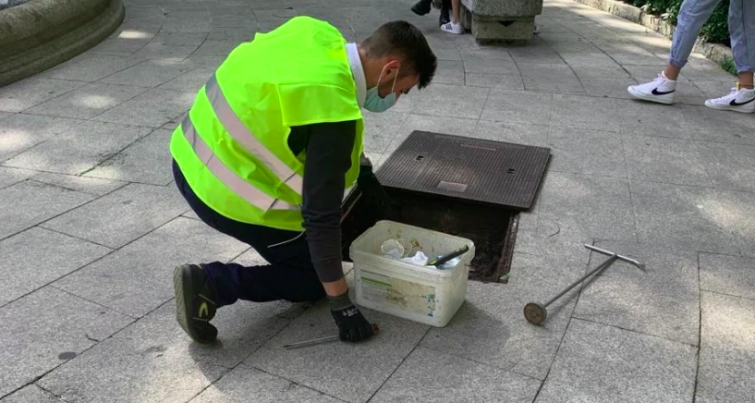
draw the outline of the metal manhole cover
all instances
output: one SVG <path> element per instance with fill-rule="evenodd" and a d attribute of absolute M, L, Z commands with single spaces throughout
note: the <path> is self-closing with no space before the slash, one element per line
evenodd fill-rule
<path fill-rule="evenodd" d="M 381 167 L 375 174 L 384 186 L 413 191 L 447 196 L 518 209 L 529 209 L 533 203 L 550 155 L 550 148 L 531 146 L 421 131 L 414 131 Z"/>

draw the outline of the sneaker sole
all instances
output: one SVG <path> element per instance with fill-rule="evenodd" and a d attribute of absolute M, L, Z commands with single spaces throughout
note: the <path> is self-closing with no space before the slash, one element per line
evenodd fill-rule
<path fill-rule="evenodd" d="M 755 108 L 750 109 L 738 107 L 733 107 L 729 105 L 721 105 L 723 106 L 715 105 L 710 105 L 707 103 L 704 105 L 709 108 L 717 110 L 730 111 L 741 113 L 745 113 L 747 114 L 755 112 Z"/>
<path fill-rule="evenodd" d="M 191 310 L 191 308 L 187 306 L 187 302 L 184 297 L 186 291 L 193 293 L 191 286 L 191 272 L 190 265 L 184 264 L 174 268 L 173 275 L 174 289 L 176 300 L 176 317 L 177 321 L 183 330 L 196 342 L 204 344 L 210 343 L 209 341 L 203 340 L 193 331 L 189 325 L 189 318 L 188 314 Z"/>
<path fill-rule="evenodd" d="M 673 104 L 673 98 L 669 99 L 668 98 L 664 99 L 659 96 L 651 96 L 640 93 L 635 91 L 630 87 L 626 90 L 635 98 L 647 101 L 652 102 L 668 105 Z"/>

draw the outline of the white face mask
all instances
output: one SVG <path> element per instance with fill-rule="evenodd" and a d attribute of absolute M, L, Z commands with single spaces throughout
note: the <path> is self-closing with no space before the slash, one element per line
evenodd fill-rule
<path fill-rule="evenodd" d="M 396 73 L 391 91 L 385 98 L 380 98 L 378 90 L 385 68 L 384 66 L 376 86 L 367 91 L 364 107 L 367 110 L 373 112 L 383 112 L 391 108 L 396 102 L 397 98 L 394 91 L 398 75 L 398 69 Z"/>

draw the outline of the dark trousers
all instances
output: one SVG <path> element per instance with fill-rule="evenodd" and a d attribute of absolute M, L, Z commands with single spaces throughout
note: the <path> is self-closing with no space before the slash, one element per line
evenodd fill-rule
<path fill-rule="evenodd" d="M 282 230 L 239 222 L 220 215 L 199 199 L 187 183 L 176 162 L 173 160 L 173 171 L 176 185 L 193 210 L 202 221 L 218 231 L 250 245 L 270 264 L 247 267 L 233 263 L 214 262 L 202 264 L 207 273 L 211 289 L 215 292 L 218 306 L 233 304 L 239 299 L 260 302 L 283 300 L 294 302 L 314 301 L 324 297 L 325 292 L 312 264 L 307 242 L 303 233 Z"/>

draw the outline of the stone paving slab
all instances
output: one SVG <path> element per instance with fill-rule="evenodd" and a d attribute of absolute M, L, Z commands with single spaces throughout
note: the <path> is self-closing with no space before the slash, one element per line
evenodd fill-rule
<path fill-rule="evenodd" d="M 616 100 L 621 132 L 628 137 L 640 136 L 674 138 L 689 140 L 694 136 L 695 129 L 688 119 L 681 106 L 677 105 L 660 105 L 632 100 Z"/>
<path fill-rule="evenodd" d="M 132 319 L 126 316 L 48 286 L 0 308 L 0 341 L 4 347 L 0 351 L 0 397 L 5 395 L 33 381 L 38 377 L 57 367 L 131 323 Z"/>
<path fill-rule="evenodd" d="M 497 89 L 491 89 L 484 109 L 480 117 L 481 119 L 511 123 L 550 124 L 550 116 L 552 109 L 552 101 L 553 95 L 548 93 L 525 92 L 519 91 L 508 91 Z"/>
<path fill-rule="evenodd" d="M 711 159 L 710 150 L 707 145 L 680 139 L 635 136 L 624 140 L 624 147 L 626 158 L 626 164 L 631 180 L 638 182 L 659 182 L 683 185 L 712 185 L 713 181 L 707 171 L 705 161 Z"/>
<path fill-rule="evenodd" d="M 551 149 L 551 158 L 549 169 L 555 171 L 589 175 L 622 178 L 627 178 L 627 168 L 622 150 L 622 138 L 617 132 L 599 131 L 566 127 L 550 126 L 548 133 L 548 145 Z"/>
<path fill-rule="evenodd" d="M 21 114 L 16 114 L 4 119 L 0 125 L 0 161 L 4 161 L 26 150 L 59 134 L 67 131 L 84 122 L 82 121 L 73 119 L 41 116 L 36 116 Z"/>
<path fill-rule="evenodd" d="M 632 183 L 630 187 L 636 220 L 638 239 L 643 244 L 657 243 L 682 249 L 728 254 L 740 255 L 741 236 L 751 234 L 755 225 L 749 217 L 747 208 L 752 195 L 748 193 L 718 191 L 706 188 L 650 183 Z"/>
<path fill-rule="evenodd" d="M 97 401 L 126 402 L 145 401 L 184 402 L 198 394 L 237 364 L 268 338 L 285 326 L 299 311 L 298 307 L 282 303 L 236 306 L 223 310 L 232 312 L 232 316 L 225 316 L 222 309 L 214 321 L 221 329 L 219 343 L 206 346 L 192 343 L 175 321 L 175 306 L 169 302 L 143 319 L 49 374 L 38 382 L 41 386 L 67 401 Z"/>
<path fill-rule="evenodd" d="M 282 378 L 264 372 L 254 368 L 238 367 L 224 376 L 205 390 L 190 402 L 195 403 L 244 403 L 249 401 L 250 396 L 254 396 L 254 402 L 263 403 L 336 403 L 342 401 Z"/>
<path fill-rule="evenodd" d="M 619 132 L 618 112 L 614 100 L 601 98 L 571 95 L 553 94 L 550 124 L 554 126 L 566 126 L 578 128 L 604 131 Z"/>
<path fill-rule="evenodd" d="M 12 115 L 12 113 L 8 112 L 0 112 L 0 120 L 1 120 L 7 117 Z"/>
<path fill-rule="evenodd" d="M 85 82 L 94 82 L 111 75 L 119 72 L 141 62 L 143 58 L 136 57 L 133 55 L 119 55 L 89 54 L 85 53 L 39 75 L 45 78 L 51 78 L 63 80 L 71 80 Z"/>
<path fill-rule="evenodd" d="M 36 227 L 0 241 L 0 255 L 4 257 L 0 269 L 0 275 L 4 279 L 0 287 L 0 306 L 4 305 L 53 281 L 111 252 L 111 249 L 47 230 Z"/>
<path fill-rule="evenodd" d="M 524 124 L 479 120 L 473 135 L 471 137 L 533 146 L 546 147 L 548 139 L 548 126 L 544 125 Z"/>
<path fill-rule="evenodd" d="M 165 186 L 173 180 L 172 166 L 171 164 L 172 158 L 169 147 L 172 131 L 168 130 L 158 129 L 127 147 L 85 174 L 84 177 L 102 178 L 139 183 Z"/>
<path fill-rule="evenodd" d="M 164 89 L 153 89 L 123 103 L 96 117 L 96 120 L 107 122 L 145 126 L 157 128 L 171 121 L 183 113 L 189 110 L 196 95 L 196 91 L 183 91 Z"/>
<path fill-rule="evenodd" d="M 43 172 L 33 176 L 31 180 L 56 186 L 67 189 L 99 196 L 103 196 L 128 184 L 125 182 L 102 179 L 82 177 L 70 175 L 50 173 Z"/>
<path fill-rule="evenodd" d="M 176 265 L 186 263 L 199 263 L 216 260 L 227 261 L 242 253 L 248 246 L 210 228 L 202 222 L 185 218 L 178 218 L 106 257 L 58 281 L 54 285 L 74 294 L 136 317 L 143 316 L 174 297 L 172 271 Z"/>
<path fill-rule="evenodd" d="M 43 224 L 43 227 L 50 229 L 113 248 L 119 248 L 157 228 L 184 212 L 186 207 L 184 200 L 176 189 L 168 187 L 161 187 L 137 184 L 130 184 L 80 208 L 73 210 Z"/>
<path fill-rule="evenodd" d="M 360 345 L 336 342 L 305 348 L 286 350 L 281 347 L 286 344 L 336 334 L 337 330 L 333 322 L 326 304 L 320 303 L 295 320 L 291 325 L 273 338 L 244 362 L 245 365 L 251 366 L 349 402 L 366 402 L 390 376 L 425 335 L 428 330 L 428 326 L 380 313 L 367 309 L 361 309 L 367 319 L 381 327 L 380 335 Z"/>
<path fill-rule="evenodd" d="M 35 385 L 30 385 L 0 400 L 0 402 L 7 403 L 58 403 L 61 401 L 58 398 Z"/>
<path fill-rule="evenodd" d="M 700 277 L 700 289 L 708 291 L 746 298 L 755 299 L 755 259 L 750 258 L 704 253 L 699 253 Z"/>
<path fill-rule="evenodd" d="M 544 91 L 560 93 L 564 93 L 585 94 L 586 92 L 581 82 L 570 67 L 564 64 L 542 64 L 518 63 L 517 66 L 521 73 L 524 82 L 524 86 L 527 91 Z"/>
<path fill-rule="evenodd" d="M 540 381 L 464 359 L 432 350 L 419 347 L 411 353 L 402 365 L 369 402 L 502 402 L 519 402 L 532 401 L 540 388 Z"/>
<path fill-rule="evenodd" d="M 752 374 L 755 369 L 755 300 L 723 295 L 709 292 L 702 292 L 702 318 L 700 359 L 697 385 L 696 402 L 706 403 L 743 402 L 752 400 L 755 395 L 755 385 L 752 381 Z"/>
<path fill-rule="evenodd" d="M 459 85 L 435 84 L 425 90 L 424 95 L 413 109 L 419 113 L 448 117 L 479 119 L 488 98 L 489 88 L 457 86 Z M 449 94 L 455 94 L 451 98 Z"/>
<path fill-rule="evenodd" d="M 553 224 L 541 228 L 539 223 L 538 231 L 546 232 L 569 242 L 579 242 L 590 243 L 594 238 L 636 241 L 635 219 L 632 210 L 632 200 L 630 196 L 629 184 L 619 179 L 554 172 L 548 172 L 541 186 L 538 214 L 538 223 L 549 222 Z"/>
<path fill-rule="evenodd" d="M 573 317 L 587 320 L 697 346 L 699 342 L 699 295 L 697 253 L 690 251 L 681 251 L 673 252 L 657 246 L 614 242 L 598 242 L 596 246 L 633 258 L 646 265 L 645 272 L 630 264 L 619 261 L 584 285 Z M 591 267 L 595 267 L 609 257 L 592 252 Z"/>
<path fill-rule="evenodd" d="M 527 322 L 523 314 L 523 307 L 530 302 L 544 302 L 584 274 L 589 255 L 581 245 L 552 243 L 547 238 L 525 232 L 519 234 L 517 243 L 523 246 L 523 252 L 515 252 L 508 284 L 482 284 L 475 282 L 469 282 L 467 299 L 461 309 L 445 328 L 432 328 L 422 342 L 421 346 L 537 379 L 545 379 L 571 315 L 579 289 L 572 291 L 549 307 L 547 321 L 541 326 L 535 326 Z"/>
<path fill-rule="evenodd" d="M 0 89 L 0 111 L 9 112 L 20 112 L 39 104 L 47 100 L 52 99 L 71 91 L 85 84 L 84 83 L 75 81 L 55 80 L 31 77 L 1 88 Z"/>
<path fill-rule="evenodd" d="M 198 92 L 201 87 L 205 85 L 208 80 L 214 73 L 215 69 L 213 68 L 200 67 L 181 75 L 159 86 L 159 88 L 180 90 L 187 91 L 193 91 Z"/>
<path fill-rule="evenodd" d="M 89 119 L 104 112 L 113 107 L 146 91 L 144 88 L 125 85 L 114 85 L 95 83 L 86 85 L 29 109 L 25 113 L 83 119 Z"/>
<path fill-rule="evenodd" d="M 691 346 L 574 318 L 568 328 L 550 373 L 535 402 L 570 402 L 579 400 L 609 402 L 692 402 L 695 384 L 696 348 Z"/>
<path fill-rule="evenodd" d="M 700 140 L 722 142 L 736 144 L 744 144 L 755 145 L 755 122 L 750 115 L 738 116 L 741 114 L 727 114 L 723 116 L 712 112 L 718 112 L 702 106 L 696 105 L 682 105 L 681 107 L 685 118 L 694 129 L 692 132 L 694 140 Z"/>
<path fill-rule="evenodd" d="M 4 238 L 29 228 L 92 200 L 95 196 L 33 181 L 24 181 L 0 190 L 0 220 L 3 224 L 0 228 L 0 239 Z"/>
<path fill-rule="evenodd" d="M 37 174 L 39 172 L 32 170 L 23 169 L 15 168 L 8 168 L 0 166 L 0 189 L 7 187 L 14 184 L 25 180 Z"/>
<path fill-rule="evenodd" d="M 69 130 L 29 149 L 4 162 L 4 166 L 32 169 L 50 172 L 70 174 L 80 174 L 85 172 L 150 132 L 149 128 L 99 122 L 88 121 L 80 124 Z"/>

